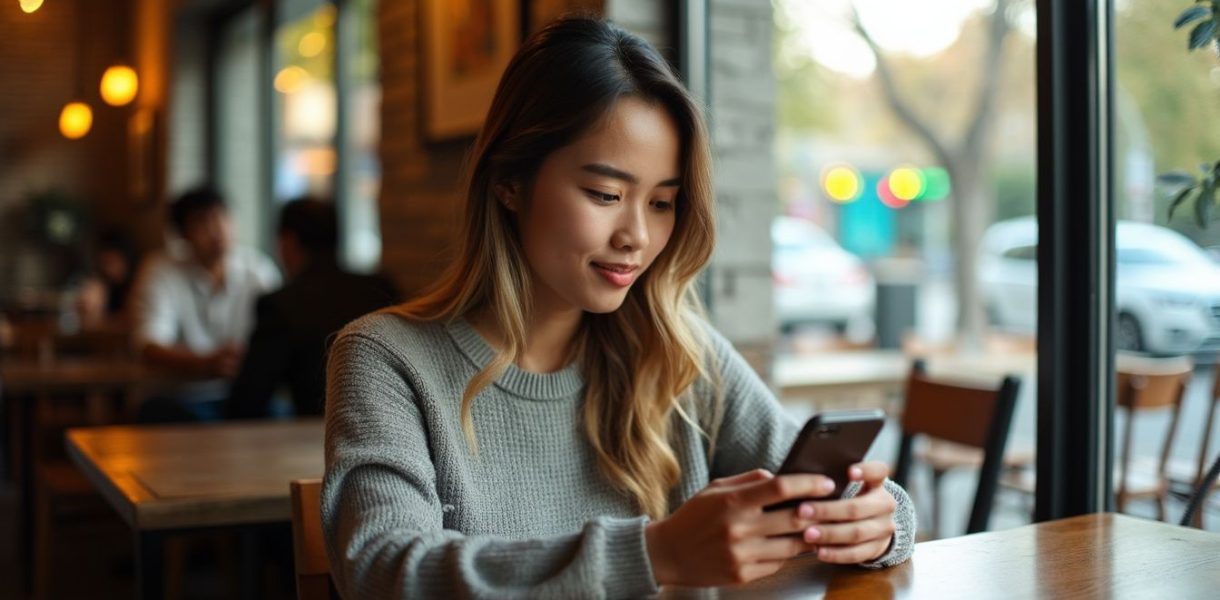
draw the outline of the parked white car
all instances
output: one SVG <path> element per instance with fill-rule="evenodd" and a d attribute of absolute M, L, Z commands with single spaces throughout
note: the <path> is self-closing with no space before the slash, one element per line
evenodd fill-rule
<path fill-rule="evenodd" d="M 1119 221 L 1116 235 L 1116 315 L 1115 344 L 1120 349 L 1158 354 L 1186 354 L 1220 349 L 1220 267 L 1194 242 L 1173 230 L 1153 224 Z M 982 298 L 993 324 L 1005 328 L 1027 331 L 1036 330 L 1037 282 L 1036 258 L 1038 228 L 1034 218 L 1028 217 L 999 222 L 989 227 L 983 237 L 978 275 Z"/>
<path fill-rule="evenodd" d="M 832 237 L 814 223 L 805 219 L 782 216 L 772 221 L 771 232 L 773 247 L 772 266 L 775 308 L 781 326 L 787 331 L 800 324 L 830 324 L 841 330 L 871 330 L 875 298 L 875 281 L 865 264 L 856 256 L 842 248 Z"/>

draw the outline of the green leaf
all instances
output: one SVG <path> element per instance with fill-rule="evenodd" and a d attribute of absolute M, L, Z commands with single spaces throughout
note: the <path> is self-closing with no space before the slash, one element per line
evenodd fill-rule
<path fill-rule="evenodd" d="M 1210 11 L 1205 7 L 1200 5 L 1196 5 L 1188 8 L 1181 13 L 1174 22 L 1174 28 L 1177 29 L 1196 20 L 1210 16 Z"/>
<path fill-rule="evenodd" d="M 1178 207 L 1180 205 L 1188 199 L 1192 192 L 1196 191 L 1194 187 L 1187 187 L 1178 193 L 1168 207 L 1168 218 L 1172 220 L 1175 211 Z"/>
<path fill-rule="evenodd" d="M 1204 182 L 1200 191 L 1198 198 L 1194 199 L 1194 221 L 1199 224 L 1199 229 L 1207 229 L 1208 225 L 1208 218 L 1211 212 L 1211 202 L 1215 201 L 1214 198 L 1216 191 L 1215 183 L 1211 182 Z"/>
<path fill-rule="evenodd" d="M 1184 171 L 1178 170 L 1168 172 L 1157 176 L 1157 182 L 1162 185 L 1169 187 L 1189 186 L 1193 186 L 1197 180 L 1194 177 Z"/>
<path fill-rule="evenodd" d="M 1188 47 L 1188 51 L 1202 47 L 1208 43 L 1216 33 L 1217 27 L 1217 21 L 1209 19 L 1198 24 L 1191 32 Z"/>
<path fill-rule="evenodd" d="M 1205 187 L 1196 198 L 1195 205 L 1195 215 L 1196 223 L 1200 229 L 1206 229 L 1210 214 L 1211 205 L 1209 192 Z"/>

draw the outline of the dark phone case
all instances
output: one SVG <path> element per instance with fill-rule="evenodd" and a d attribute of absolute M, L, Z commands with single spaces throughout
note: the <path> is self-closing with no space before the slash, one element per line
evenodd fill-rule
<path fill-rule="evenodd" d="M 840 498 L 850 482 L 847 471 L 850 466 L 863 460 L 884 424 L 884 414 L 881 410 L 858 411 L 822 412 L 809 419 L 798 435 L 778 474 L 801 473 L 821 474 L 831 478 L 835 483 L 835 490 L 831 495 L 819 498 L 791 500 L 769 506 L 764 510 L 776 510 L 795 507 L 806 500 L 831 500 Z"/>

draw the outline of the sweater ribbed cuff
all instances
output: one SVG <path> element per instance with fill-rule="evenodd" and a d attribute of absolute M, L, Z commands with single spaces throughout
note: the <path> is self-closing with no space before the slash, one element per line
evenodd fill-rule
<path fill-rule="evenodd" d="M 913 549 L 916 530 L 916 521 L 913 506 L 908 496 L 902 488 L 888 479 L 885 484 L 888 491 L 899 501 L 894 514 L 895 530 L 888 550 L 877 559 L 859 564 L 862 567 L 872 569 L 886 568 L 900 564 L 908 560 L 913 553 Z"/>
<path fill-rule="evenodd" d="M 605 540 L 605 560 L 607 567 L 605 583 L 605 593 L 608 598 L 632 598 L 657 594 L 660 590 L 656 583 L 647 549 L 644 532 L 648 520 L 643 517 L 629 519 L 607 518 L 595 519 L 596 524 L 604 530 Z"/>

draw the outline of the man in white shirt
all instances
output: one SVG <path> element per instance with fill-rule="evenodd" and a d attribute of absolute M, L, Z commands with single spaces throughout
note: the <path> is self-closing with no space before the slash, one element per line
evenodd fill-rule
<path fill-rule="evenodd" d="M 150 260 L 144 271 L 134 297 L 135 337 L 139 352 L 148 364 L 182 373 L 185 378 L 217 380 L 220 384 L 179 389 L 172 396 L 154 401 L 141 414 L 149 420 L 213 419 L 226 393 L 227 380 L 234 377 L 241 362 L 244 346 L 253 326 L 256 298 L 279 287 L 281 278 L 272 260 L 250 248 L 234 247 L 232 225 L 223 197 L 211 188 L 199 188 L 183 194 L 171 208 L 171 221 L 186 245 L 184 252 L 167 252 Z"/>

